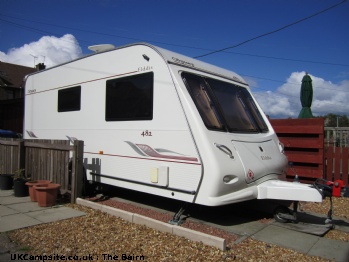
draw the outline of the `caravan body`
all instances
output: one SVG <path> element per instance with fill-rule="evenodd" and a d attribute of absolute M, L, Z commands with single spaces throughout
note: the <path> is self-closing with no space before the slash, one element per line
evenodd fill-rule
<path fill-rule="evenodd" d="M 144 192 L 188 202 L 212 206 L 223 205 L 258 198 L 263 199 L 267 198 L 312 201 L 321 201 L 321 195 L 315 190 L 306 185 L 288 183 L 279 180 L 284 173 L 287 163 L 282 147 L 271 125 L 252 95 L 246 82 L 238 75 L 230 71 L 160 48 L 142 43 L 103 51 L 51 68 L 29 75 L 26 80 L 25 111 L 25 123 L 24 132 L 25 138 L 56 139 L 76 139 L 84 141 L 84 165 L 88 180 Z"/>

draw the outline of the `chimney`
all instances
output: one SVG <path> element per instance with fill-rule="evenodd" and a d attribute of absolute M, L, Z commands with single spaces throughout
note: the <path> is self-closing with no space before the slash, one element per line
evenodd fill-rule
<path fill-rule="evenodd" d="M 46 69 L 46 65 L 43 63 L 38 63 L 36 66 L 37 71 L 43 70 Z"/>

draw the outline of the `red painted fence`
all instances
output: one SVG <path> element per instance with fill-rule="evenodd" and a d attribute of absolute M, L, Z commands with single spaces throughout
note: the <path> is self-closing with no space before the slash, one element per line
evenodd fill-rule
<path fill-rule="evenodd" d="M 344 184 L 348 186 L 349 182 L 348 166 L 349 158 L 349 148 L 347 147 L 338 147 L 330 146 L 325 149 L 325 157 L 326 165 L 325 176 L 324 178 L 332 181 L 340 179 L 344 181 Z"/>
<path fill-rule="evenodd" d="M 312 119 L 276 119 L 270 121 L 281 142 L 285 145 L 285 154 L 287 155 L 289 162 L 293 163 L 293 172 L 289 167 L 287 173 L 287 180 L 293 180 L 295 175 L 294 171 L 296 171 L 299 177 L 302 182 L 310 183 L 314 181 L 315 179 L 324 177 L 324 118 L 314 118 Z"/>
<path fill-rule="evenodd" d="M 339 179 L 344 181 L 345 185 L 349 185 L 349 173 L 348 168 L 349 156 L 348 147 L 345 147 L 346 143 L 341 143 L 340 146 L 336 146 L 336 144 L 324 143 L 324 118 L 313 118 L 311 119 L 274 119 L 270 120 L 271 123 L 280 140 L 285 145 L 285 152 L 290 162 L 293 162 L 293 168 L 299 176 L 301 181 L 307 183 L 311 183 L 318 178 L 323 178 L 332 181 Z M 287 180 L 293 180 L 295 173 L 288 167 L 287 176 Z"/>

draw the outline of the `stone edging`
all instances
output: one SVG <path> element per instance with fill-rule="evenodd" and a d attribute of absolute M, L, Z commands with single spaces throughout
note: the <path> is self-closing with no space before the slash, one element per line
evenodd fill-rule
<path fill-rule="evenodd" d="M 81 205 L 105 212 L 111 215 L 116 216 L 132 223 L 141 224 L 159 231 L 164 232 L 170 233 L 179 236 L 184 237 L 190 240 L 203 243 L 207 245 L 212 246 L 224 251 L 226 250 L 226 240 L 221 238 L 210 235 L 193 230 L 178 226 L 166 223 L 144 216 L 134 213 L 129 212 L 112 207 L 89 201 L 81 198 L 77 198 L 76 203 Z"/>

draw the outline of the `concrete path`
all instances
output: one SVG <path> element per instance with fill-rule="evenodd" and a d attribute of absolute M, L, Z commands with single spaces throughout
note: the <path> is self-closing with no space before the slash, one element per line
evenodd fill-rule
<path fill-rule="evenodd" d="M 26 227 L 66 219 L 84 215 L 84 213 L 80 211 L 70 208 L 62 206 L 44 207 L 39 207 L 37 202 L 31 202 L 29 197 L 14 197 L 12 190 L 0 190 L 0 232 L 4 232 Z"/>
<path fill-rule="evenodd" d="M 29 197 L 14 197 L 13 190 L 0 190 L 0 261 L 17 261 L 14 256 L 16 255 L 19 262 L 22 258 L 17 256 L 26 253 L 9 240 L 7 236 L 4 232 L 36 225 L 46 223 L 62 220 L 85 215 L 85 213 L 74 209 L 62 206 L 46 207 L 39 207 L 37 202 L 31 202 Z"/>

